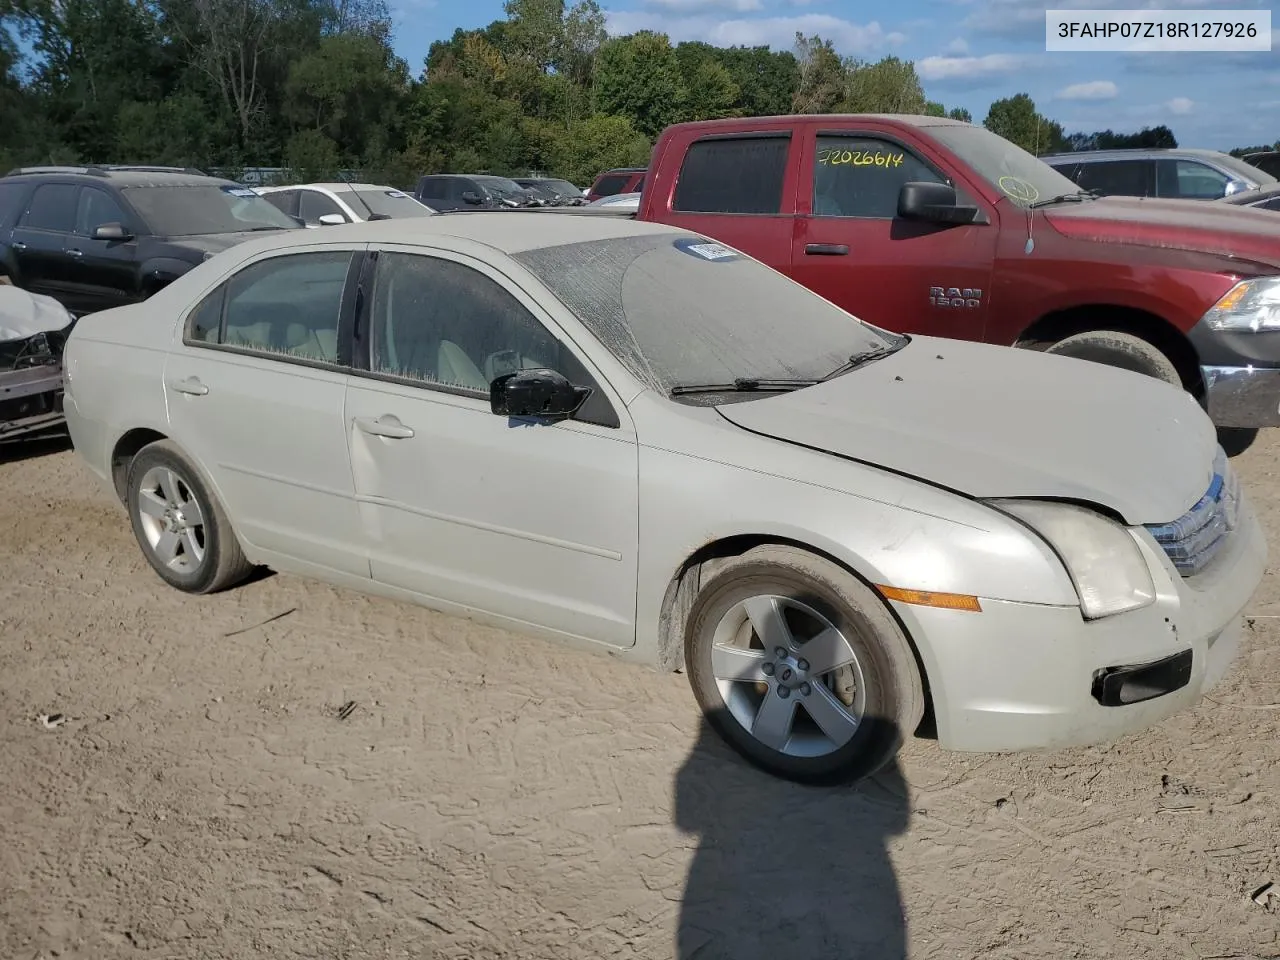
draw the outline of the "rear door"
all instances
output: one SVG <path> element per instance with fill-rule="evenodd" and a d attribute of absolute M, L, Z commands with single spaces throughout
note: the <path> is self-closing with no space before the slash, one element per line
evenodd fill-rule
<path fill-rule="evenodd" d="M 677 181 L 670 197 L 654 198 L 661 211 L 655 219 L 699 233 L 739 249 L 786 275 L 792 272 L 791 243 L 795 205 L 795 163 L 791 151 L 800 149 L 789 130 L 770 131 L 705 136 L 692 142 L 685 153 Z"/>
<path fill-rule="evenodd" d="M 74 234 L 67 240 L 66 251 L 72 262 L 68 299 L 74 302 L 74 309 L 86 312 L 107 309 L 136 301 L 139 287 L 137 272 L 137 243 L 135 239 L 121 240 L 102 240 L 92 238 L 97 227 L 108 224 L 120 224 L 132 235 L 138 228 L 137 223 L 106 190 L 86 185 L 81 188 L 78 200 Z"/>
<path fill-rule="evenodd" d="M 989 311 L 989 292 L 998 233 L 996 213 L 930 159 L 918 147 L 891 133 L 864 128 L 814 128 L 807 130 L 791 261 L 794 279 L 862 319 L 891 330 L 968 340 L 982 340 Z M 898 196 L 905 182 L 948 183 L 956 188 L 960 204 L 977 204 L 988 220 L 984 223 L 951 225 L 902 220 L 897 217 Z"/>
<path fill-rule="evenodd" d="M 51 182 L 39 184 L 31 194 L 10 238 L 11 249 L 18 272 L 18 283 L 31 292 L 53 296 L 75 311 L 65 300 L 70 292 L 71 274 L 70 259 L 65 252 L 67 241 L 75 226 L 78 184 Z"/>

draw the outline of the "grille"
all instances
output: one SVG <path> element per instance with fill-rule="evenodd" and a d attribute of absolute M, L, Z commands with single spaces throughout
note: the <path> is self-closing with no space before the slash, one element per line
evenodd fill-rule
<path fill-rule="evenodd" d="M 1237 522 L 1239 502 L 1239 481 L 1220 447 L 1215 460 L 1212 481 L 1202 498 L 1183 516 L 1172 522 L 1146 525 L 1147 529 L 1183 577 L 1191 577 L 1201 572 L 1210 564 L 1226 543 Z"/>

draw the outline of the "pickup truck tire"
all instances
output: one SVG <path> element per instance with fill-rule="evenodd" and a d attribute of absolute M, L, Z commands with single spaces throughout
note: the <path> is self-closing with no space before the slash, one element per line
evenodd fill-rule
<path fill-rule="evenodd" d="M 1044 352 L 1102 363 L 1160 379 L 1180 388 L 1185 385 L 1172 361 L 1161 351 L 1144 339 L 1125 332 L 1109 330 L 1098 330 L 1075 334 L 1050 345 Z"/>
<path fill-rule="evenodd" d="M 906 634 L 879 595 L 837 564 L 793 546 L 756 547 L 722 563 L 701 588 L 690 612 L 685 635 L 686 668 L 693 692 L 710 726 L 750 763 L 780 778 L 815 785 L 846 783 L 870 777 L 892 760 L 905 738 L 919 727 L 925 704 L 922 676 Z"/>
<path fill-rule="evenodd" d="M 245 558 L 224 510 L 205 484 L 198 470 L 173 442 L 161 439 L 142 448 L 130 463 L 126 492 L 126 505 L 135 537 L 147 561 L 163 580 L 181 591 L 193 594 L 210 594 L 244 581 L 254 568 Z"/>

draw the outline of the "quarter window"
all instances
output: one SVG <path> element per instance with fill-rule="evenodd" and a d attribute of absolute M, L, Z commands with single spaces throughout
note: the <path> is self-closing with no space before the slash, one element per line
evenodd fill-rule
<path fill-rule="evenodd" d="M 693 142 L 689 148 L 681 168 L 672 208 L 679 212 L 771 215 L 780 213 L 790 138 L 780 136 L 711 139 Z"/>
<path fill-rule="evenodd" d="M 846 136 L 818 136 L 814 163 L 813 192 L 813 213 L 819 217 L 849 217 L 893 220 L 897 214 L 899 194 L 903 185 L 909 182 L 946 183 L 945 179 L 903 146 L 879 138 Z"/>
<path fill-rule="evenodd" d="M 187 339 L 228 346 L 265 354 L 339 364 L 338 338 L 343 296 L 353 253 L 345 251 L 289 254 L 258 262 L 240 271 L 198 306 L 189 319 Z"/>
<path fill-rule="evenodd" d="M 71 233 L 75 224 L 76 208 L 75 204 L 77 187 L 69 184 L 44 184 L 37 187 L 33 195 L 22 226 L 27 228 L 45 230 L 63 233 Z"/>
<path fill-rule="evenodd" d="M 479 271 L 450 260 L 419 254 L 381 253 L 371 299 L 371 344 L 370 365 L 372 372 L 487 395 L 494 378 L 522 369 L 547 368 L 560 372 L 575 384 L 594 388 L 575 419 L 617 427 L 619 422 L 608 400 L 575 354 L 565 346 L 505 288 Z"/>

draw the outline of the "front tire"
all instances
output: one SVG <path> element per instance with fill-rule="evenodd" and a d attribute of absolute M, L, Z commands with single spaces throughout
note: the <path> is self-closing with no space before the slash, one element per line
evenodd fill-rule
<path fill-rule="evenodd" d="M 693 692 L 709 723 L 746 760 L 778 777 L 802 783 L 828 785 L 871 777 L 895 756 L 906 736 L 915 732 L 924 712 L 923 682 L 912 649 L 900 626 L 877 594 L 837 564 L 792 546 L 763 546 L 726 561 L 700 590 L 691 611 L 686 632 L 686 666 Z"/>
<path fill-rule="evenodd" d="M 254 568 L 244 556 L 221 504 L 214 498 L 189 458 L 172 441 L 164 440 L 145 445 L 130 464 L 126 489 L 126 504 L 136 540 L 149 564 L 167 584 L 190 594 L 206 594 L 220 591 L 243 581 Z"/>
<path fill-rule="evenodd" d="M 1075 334 L 1050 345 L 1044 352 L 1097 362 L 1153 377 L 1184 389 L 1182 379 L 1172 361 L 1162 352 L 1146 340 L 1125 332 L 1110 330 L 1098 330 Z"/>

